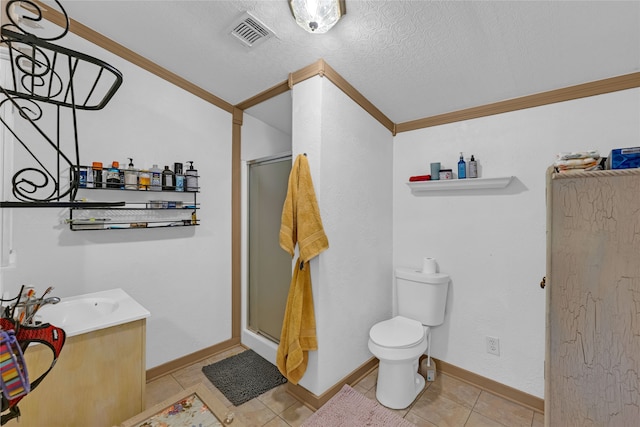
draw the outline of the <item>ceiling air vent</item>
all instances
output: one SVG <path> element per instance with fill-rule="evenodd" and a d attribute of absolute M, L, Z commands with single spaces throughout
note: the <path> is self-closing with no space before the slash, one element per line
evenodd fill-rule
<path fill-rule="evenodd" d="M 271 38 L 274 34 L 267 26 L 246 11 L 239 19 L 230 26 L 230 34 L 238 40 L 245 46 L 251 48 L 256 46 Z"/>

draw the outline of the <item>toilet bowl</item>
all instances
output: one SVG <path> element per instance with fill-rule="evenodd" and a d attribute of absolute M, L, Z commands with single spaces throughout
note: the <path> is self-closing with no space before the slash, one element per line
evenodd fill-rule
<path fill-rule="evenodd" d="M 399 268 L 395 270 L 394 294 L 396 301 L 394 312 L 395 316 L 390 319 L 377 323 L 370 329 L 368 347 L 370 351 L 379 361 L 376 397 L 381 404 L 392 409 L 404 409 L 412 403 L 425 386 L 425 380 L 418 372 L 419 358 L 428 350 L 430 355 L 431 328 L 440 325 L 444 322 L 447 291 L 450 279 L 448 275 L 435 272 L 437 267 L 433 258 L 426 258 L 423 271 L 407 268 Z"/>
<path fill-rule="evenodd" d="M 376 396 L 377 400 L 383 405 L 392 409 L 403 409 L 409 406 L 423 389 L 425 385 L 425 380 L 418 372 L 418 364 L 419 358 L 428 348 L 428 338 L 429 327 L 423 326 L 420 322 L 401 316 L 397 316 L 391 319 L 378 323 L 371 328 L 368 347 L 372 354 L 379 359 L 379 363 Z"/>

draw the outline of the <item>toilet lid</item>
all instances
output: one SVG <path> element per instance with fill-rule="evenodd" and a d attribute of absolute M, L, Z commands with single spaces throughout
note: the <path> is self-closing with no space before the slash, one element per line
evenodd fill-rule
<path fill-rule="evenodd" d="M 422 341 L 424 334 L 423 326 L 420 322 L 400 316 L 397 316 L 392 319 L 380 322 L 373 326 L 370 331 L 370 338 L 375 344 L 386 347 L 399 348 L 410 347 Z"/>

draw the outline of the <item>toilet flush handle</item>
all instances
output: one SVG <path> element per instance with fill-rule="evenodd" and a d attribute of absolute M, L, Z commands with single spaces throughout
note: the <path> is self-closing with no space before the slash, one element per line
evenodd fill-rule
<path fill-rule="evenodd" d="M 546 277 L 547 276 L 543 277 L 540 283 L 540 287 L 543 289 L 545 288 L 546 284 Z"/>

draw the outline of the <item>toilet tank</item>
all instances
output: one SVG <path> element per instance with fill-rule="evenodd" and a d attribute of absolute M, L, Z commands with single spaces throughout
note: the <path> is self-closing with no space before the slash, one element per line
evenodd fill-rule
<path fill-rule="evenodd" d="M 408 268 L 399 268 L 395 270 L 398 311 L 399 315 L 419 321 L 424 325 L 429 326 L 438 326 L 444 322 L 444 317 L 448 286 L 450 279 L 447 274 L 437 273 L 423 273 L 419 270 Z"/>

